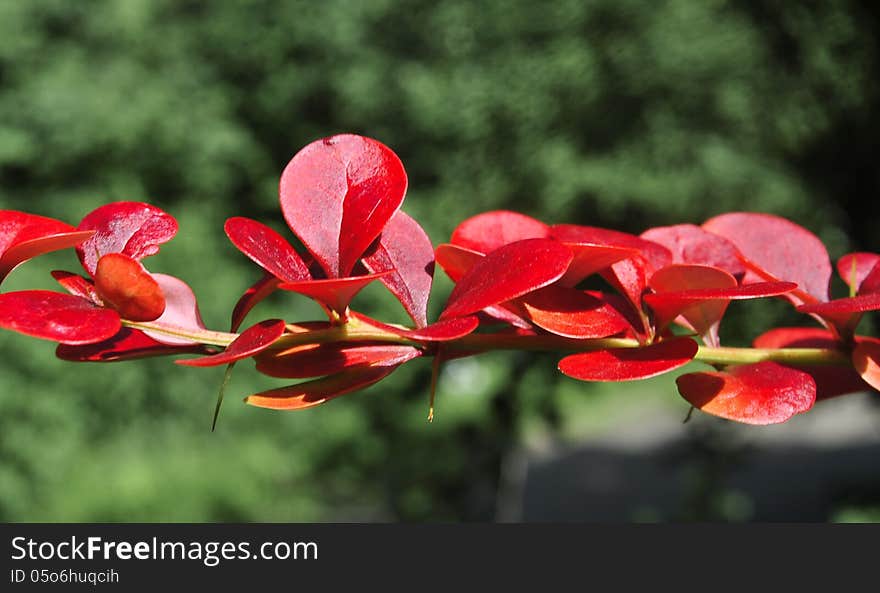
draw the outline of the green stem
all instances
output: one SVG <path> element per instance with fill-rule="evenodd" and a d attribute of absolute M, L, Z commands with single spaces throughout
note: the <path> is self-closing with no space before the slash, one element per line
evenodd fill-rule
<path fill-rule="evenodd" d="M 123 319 L 122 324 L 127 327 L 152 332 L 208 345 L 212 345 L 219 346 L 224 348 L 229 346 L 238 336 L 239 334 L 214 331 L 210 330 L 196 330 L 151 322 L 136 322 Z"/>

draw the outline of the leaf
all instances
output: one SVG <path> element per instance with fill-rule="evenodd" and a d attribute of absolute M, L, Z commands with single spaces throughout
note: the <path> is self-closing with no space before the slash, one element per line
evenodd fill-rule
<path fill-rule="evenodd" d="M 341 316 L 344 316 L 349 304 L 356 294 L 373 281 L 380 278 L 390 272 L 384 272 L 376 274 L 343 278 L 335 278 L 281 283 L 278 288 L 299 293 L 309 297 L 331 309 Z"/>
<path fill-rule="evenodd" d="M 747 424 L 764 425 L 784 422 L 796 414 L 810 410 L 816 399 L 816 386 L 812 377 L 807 373 L 773 362 L 761 362 L 754 364 L 728 367 L 724 372 L 701 372 L 682 375 L 676 379 L 679 392 L 691 405 L 709 414 Z"/>
<path fill-rule="evenodd" d="M 244 254 L 259 266 L 282 281 L 291 282 L 311 279 L 307 266 L 300 256 L 288 242 L 281 235 L 271 228 L 255 220 L 243 217 L 234 217 L 228 219 L 224 225 L 224 229 L 231 242 Z"/>
<path fill-rule="evenodd" d="M 381 367 L 396 366 L 420 356 L 421 352 L 412 346 L 383 344 L 371 345 L 329 344 L 298 346 L 287 350 L 269 352 L 257 357 L 255 366 L 259 372 L 273 377 L 284 378 L 308 378 L 335 374 L 356 367 Z"/>
<path fill-rule="evenodd" d="M 823 316 L 837 316 L 841 314 L 858 313 L 880 310 L 880 293 L 871 293 L 858 296 L 831 300 L 826 302 L 805 304 L 797 307 L 798 312 L 811 313 Z"/>
<path fill-rule="evenodd" d="M 436 248 L 434 256 L 436 262 L 453 282 L 458 282 L 464 274 L 486 256 L 484 254 L 455 245 L 449 244 L 441 244 Z"/>
<path fill-rule="evenodd" d="M 251 357 L 263 351 L 273 344 L 285 332 L 285 321 L 278 319 L 271 319 L 257 323 L 243 332 L 222 352 L 209 356 L 192 359 L 175 360 L 176 364 L 195 367 L 210 367 L 230 364 L 242 359 Z"/>
<path fill-rule="evenodd" d="M 461 277 L 449 297 L 446 308 L 441 315 L 440 320 L 469 315 L 486 308 L 518 297 L 548 285 L 562 277 L 572 259 L 572 252 L 560 243 L 549 239 L 527 239 L 506 245 L 495 250 L 480 260 Z"/>
<path fill-rule="evenodd" d="M 426 327 L 413 330 L 386 324 L 356 312 L 351 312 L 354 318 L 366 324 L 415 341 L 432 342 L 439 342 L 456 340 L 469 334 L 476 330 L 479 325 L 479 321 L 476 316 L 459 317 L 437 322 Z"/>
<path fill-rule="evenodd" d="M 880 255 L 866 252 L 858 252 L 845 255 L 837 261 L 837 271 L 843 281 L 850 287 L 852 296 L 880 291 Z M 862 285 L 870 278 L 863 290 Z"/>
<path fill-rule="evenodd" d="M 709 232 L 698 226 L 690 224 L 679 224 L 677 225 L 651 228 L 641 234 L 640 237 L 661 245 L 668 249 L 672 256 L 672 264 L 693 264 L 716 267 L 727 272 L 739 280 L 745 275 L 746 270 L 740 259 L 739 251 L 734 244 L 722 236 Z"/>
<path fill-rule="evenodd" d="M 558 365 L 559 370 L 567 376 L 584 381 L 626 381 L 644 379 L 664 374 L 687 364 L 697 355 L 698 344 L 690 338 L 680 337 L 637 348 L 624 348 L 600 350 L 575 354 L 563 358 Z"/>
<path fill-rule="evenodd" d="M 568 287 L 574 287 L 588 277 L 602 271 L 619 262 L 638 256 L 638 251 L 634 249 L 621 247 L 583 243 L 563 242 L 573 253 L 573 259 L 565 275 L 560 279 L 559 284 Z"/>
<path fill-rule="evenodd" d="M 455 245 L 483 254 L 487 254 L 504 245 L 520 240 L 534 238 L 550 238 L 550 229 L 545 223 L 520 213 L 504 210 L 498 210 L 482 213 L 467 219 L 458 225 L 452 234 L 450 242 Z"/>
<path fill-rule="evenodd" d="M 239 299 L 234 308 L 231 318 L 231 331 L 236 332 L 247 315 L 256 305 L 270 295 L 279 287 L 280 280 L 276 277 L 268 272 L 250 287 L 245 292 Z"/>
<path fill-rule="evenodd" d="M 381 380 L 393 372 L 396 366 L 389 367 L 368 367 L 349 370 L 338 374 L 278 389 L 262 392 L 245 398 L 245 403 L 258 407 L 280 410 L 294 410 L 310 408 L 340 396 L 363 389 Z"/>
<path fill-rule="evenodd" d="M 73 345 L 94 343 L 108 339 L 119 331 L 121 324 L 118 313 L 110 309 L 98 307 L 83 298 L 71 295 L 41 290 L 31 290 L 0 294 L 0 327 L 38 338 Z"/>
<path fill-rule="evenodd" d="M 55 270 L 50 273 L 61 286 L 71 294 L 77 296 L 87 299 L 99 306 L 105 306 L 97 292 L 92 281 L 85 278 L 79 275 L 64 271 Z"/>
<path fill-rule="evenodd" d="M 195 295 L 190 287 L 183 281 L 175 277 L 157 273 L 152 275 L 160 287 L 165 298 L 166 306 L 162 315 L 150 324 L 154 326 L 164 326 L 172 331 L 177 330 L 196 333 L 206 329 L 200 313 Z M 183 337 L 174 337 L 164 333 L 144 330 L 147 335 L 160 342 L 169 345 L 191 345 L 199 342 Z"/>
<path fill-rule="evenodd" d="M 852 360 L 856 371 L 864 381 L 876 390 L 880 391 L 880 340 L 864 338 L 857 343 L 852 355 Z"/>
<path fill-rule="evenodd" d="M 105 304 L 117 310 L 122 318 L 133 321 L 152 321 L 158 319 L 164 311 L 166 304 L 162 291 L 157 282 L 146 270 L 141 263 L 125 255 L 117 253 L 111 253 L 102 257 L 98 262 L 95 274 L 95 290 Z"/>
<path fill-rule="evenodd" d="M 207 349 L 201 344 L 191 344 L 180 346 L 171 346 L 157 341 L 139 330 L 124 327 L 116 334 L 107 340 L 91 344 L 77 346 L 61 344 L 56 348 L 56 355 L 59 359 L 77 362 L 114 362 L 158 356 L 191 353 L 206 353 Z"/>
<path fill-rule="evenodd" d="M 16 266 L 30 259 L 49 252 L 76 246 L 93 235 L 91 231 L 78 231 L 72 226 L 55 219 L 12 210 L 0 210 L 0 284 Z"/>
<path fill-rule="evenodd" d="M 381 281 L 400 302 L 417 327 L 425 327 L 427 323 L 427 309 L 434 271 L 434 249 L 430 239 L 420 225 L 413 219 L 402 211 L 397 211 L 384 228 L 376 244 L 363 258 L 363 264 L 370 273 L 391 272 L 381 277 Z"/>
<path fill-rule="evenodd" d="M 520 301 L 528 317 L 537 326 L 554 334 L 577 339 L 603 338 L 623 332 L 630 327 L 629 323 L 610 305 L 596 297 L 575 289 L 556 285 L 551 285 L 526 295 Z"/>
<path fill-rule="evenodd" d="M 702 225 L 705 230 L 727 238 L 739 249 L 749 269 L 744 279 L 744 284 L 762 280 L 776 280 L 796 282 L 800 289 L 786 295 L 796 305 L 808 302 L 828 300 L 831 265 L 826 248 L 817 237 L 802 227 L 781 217 L 760 213 L 736 212 L 713 217 Z"/>
<path fill-rule="evenodd" d="M 79 245 L 76 250 L 80 260 L 88 273 L 94 275 L 98 260 L 104 255 L 112 253 L 121 253 L 139 261 L 146 257 L 154 255 L 160 251 L 158 246 L 170 240 L 177 234 L 178 226 L 176 220 L 170 215 L 160 209 L 146 203 L 134 202 L 116 202 L 99 207 L 84 217 L 77 229 L 83 231 L 94 231 L 94 235 Z"/>
<path fill-rule="evenodd" d="M 315 258 L 330 278 L 348 277 L 357 262 L 401 205 L 407 188 L 407 177 L 401 162 L 391 149 L 375 140 L 357 135 L 343 134 L 318 140 L 306 146 L 295 155 L 282 173 L 280 184 L 280 198 L 282 211 L 289 226 Z"/>

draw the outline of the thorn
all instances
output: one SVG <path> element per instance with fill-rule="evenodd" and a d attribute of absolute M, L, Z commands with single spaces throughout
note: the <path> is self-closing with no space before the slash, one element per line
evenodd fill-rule
<path fill-rule="evenodd" d="M 437 386 L 441 363 L 442 363 L 440 349 L 436 353 L 432 363 L 432 375 L 430 389 L 429 409 L 427 419 L 428 423 L 433 423 L 434 415 L 434 406 Z"/>
<path fill-rule="evenodd" d="M 215 431 L 217 421 L 224 396 L 225 389 L 231 376 L 233 368 L 235 364 L 235 362 L 228 364 L 219 390 L 212 423 L 211 432 Z"/>
<path fill-rule="evenodd" d="M 691 420 L 693 412 L 694 412 L 695 408 L 694 406 L 690 406 L 690 407 L 686 415 L 686 416 L 682 422 L 682 424 L 686 424 L 687 423 Z"/>

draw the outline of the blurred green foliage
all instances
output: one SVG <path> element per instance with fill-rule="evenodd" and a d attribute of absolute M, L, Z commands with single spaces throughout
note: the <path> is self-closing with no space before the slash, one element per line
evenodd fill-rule
<path fill-rule="evenodd" d="M 149 200 L 179 217 L 181 235 L 148 263 L 151 269 L 181 276 L 196 290 L 208 326 L 224 328 L 233 303 L 257 273 L 222 236 L 226 216 L 250 215 L 285 230 L 277 205 L 277 178 L 290 156 L 317 137 L 348 131 L 374 136 L 397 150 L 411 177 L 406 208 L 439 244 L 464 217 L 492 208 L 512 208 L 546 219 L 637 231 L 739 209 L 770 211 L 790 217 L 820 234 L 836 257 L 849 248 L 880 249 L 876 228 L 877 22 L 867 2 L 843 2 L 564 0 L 551 2 L 390 0 L 301 2 L 160 0 L 0 1 L 0 206 L 76 221 L 95 206 L 115 200 Z M 239 365 L 216 434 L 208 430 L 221 371 L 180 368 L 164 359 L 97 367 L 55 361 L 51 345 L 3 332 L 0 341 L 0 514 L 1 520 L 165 521 L 425 520 L 494 518 L 502 457 L 530 434 L 582 435 L 615 413 L 611 392 L 558 377 L 553 356 L 499 354 L 449 365 L 441 382 L 436 423 L 425 424 L 429 367 L 417 360 L 366 393 L 306 413 L 280 414 L 244 407 L 235 396 L 278 385 Z M 50 286 L 47 269 L 78 267 L 70 253 L 33 260 L 12 275 L 3 290 Z M 286 294 L 263 304 L 253 315 L 316 318 L 315 306 Z M 394 321 L 405 320 L 399 307 L 377 287 L 358 300 L 359 308 Z M 734 340 L 787 314 L 771 304 L 729 325 Z M 626 405 L 683 406 L 669 381 Z M 451 284 L 438 277 L 433 312 L 442 304 Z"/>

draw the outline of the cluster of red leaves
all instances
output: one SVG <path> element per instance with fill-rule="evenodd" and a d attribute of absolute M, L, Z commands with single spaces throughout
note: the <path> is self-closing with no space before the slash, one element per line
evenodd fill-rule
<path fill-rule="evenodd" d="M 338 135 L 311 143 L 294 156 L 280 177 L 280 204 L 284 219 L 305 250 L 300 252 L 279 233 L 256 219 L 230 217 L 224 228 L 233 245 L 262 269 L 262 277 L 244 293 L 232 311 L 231 330 L 236 332 L 255 305 L 278 289 L 302 294 L 321 304 L 328 320 L 293 324 L 275 319 L 262 321 L 229 338 L 220 351 L 203 325 L 192 290 L 177 278 L 148 272 L 141 262 L 174 236 L 178 226 L 170 215 L 144 203 L 111 203 L 88 214 L 76 228 L 55 220 L 13 211 L 0 211 L 0 282 L 19 263 L 45 252 L 75 246 L 87 277 L 67 272 L 51 273 L 69 294 L 35 290 L 0 294 L 0 326 L 59 343 L 57 356 L 71 361 L 108 361 L 193 351 L 204 356 L 176 362 L 191 366 L 229 365 L 253 357 L 258 371 L 273 377 L 307 380 L 247 397 L 248 404 L 277 409 L 303 409 L 374 384 L 408 361 L 428 354 L 443 359 L 476 354 L 495 342 L 510 347 L 536 339 L 574 352 L 558 362 L 562 373 L 583 381 L 628 381 L 656 376 L 685 366 L 703 351 L 722 351 L 718 329 L 731 300 L 780 297 L 820 323 L 819 327 L 775 328 L 754 340 L 756 361 L 679 375 L 678 391 L 693 406 L 720 417 L 753 424 L 779 423 L 812 407 L 816 399 L 880 387 L 880 340 L 854 333 L 864 312 L 880 309 L 880 255 L 854 252 L 840 259 L 836 268 L 851 290 L 849 297 L 830 300 L 831 263 L 826 249 L 815 235 L 789 221 L 769 214 L 729 213 L 710 219 L 701 226 L 686 224 L 648 229 L 639 236 L 596 227 L 546 223 L 512 211 L 485 212 L 460 223 L 449 241 L 435 248 L 418 223 L 400 210 L 408 182 L 401 160 L 385 145 L 358 135 Z M 398 299 L 415 327 L 388 325 L 350 310 L 349 304 L 360 290 L 377 279 Z M 437 321 L 430 325 L 426 314 L 435 263 L 456 283 Z M 774 350 L 810 348 L 833 353 L 835 364 L 789 362 Z M 612 290 L 585 290 L 584 280 L 599 275 Z"/>

